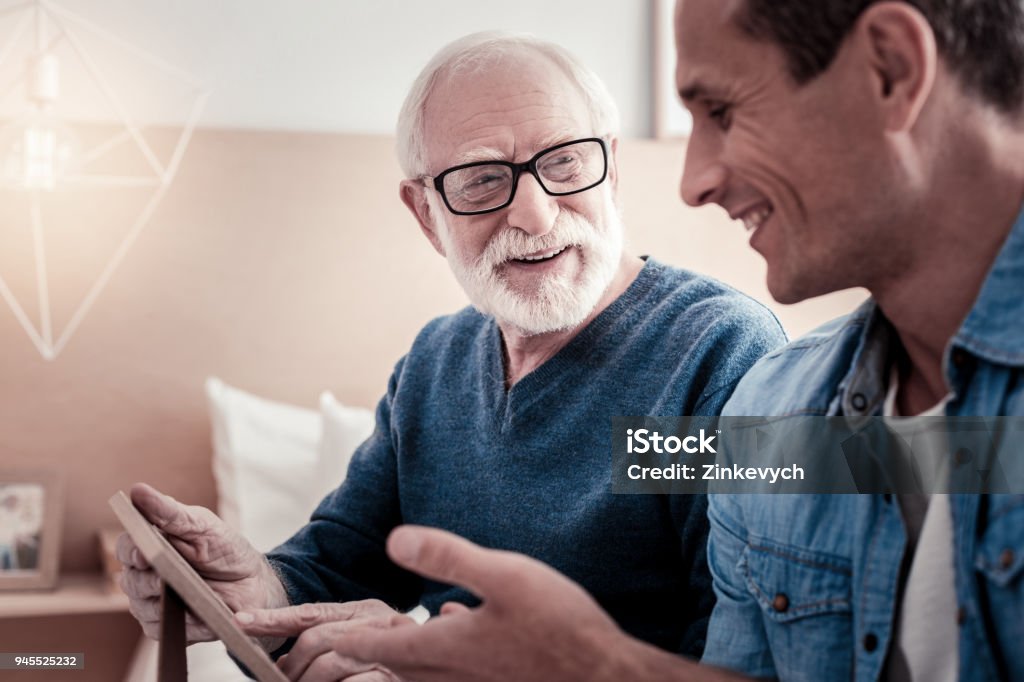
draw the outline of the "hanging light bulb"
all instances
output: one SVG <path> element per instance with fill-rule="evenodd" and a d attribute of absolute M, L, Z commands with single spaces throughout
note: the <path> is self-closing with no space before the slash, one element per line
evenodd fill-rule
<path fill-rule="evenodd" d="M 55 55 L 44 54 L 35 57 L 30 67 L 31 75 L 28 84 L 28 96 L 31 106 L 31 113 L 0 129 L 0 171 L 5 186 L 26 190 L 52 190 L 71 167 L 78 145 L 77 138 L 67 125 L 52 111 L 59 92 L 59 63 Z"/>

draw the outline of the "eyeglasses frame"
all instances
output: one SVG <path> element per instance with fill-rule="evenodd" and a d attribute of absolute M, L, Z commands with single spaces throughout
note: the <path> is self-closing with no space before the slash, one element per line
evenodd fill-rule
<path fill-rule="evenodd" d="M 542 190 L 550 196 L 566 196 L 583 192 L 602 184 L 607 177 L 608 171 L 608 147 L 605 138 L 589 137 L 564 142 L 537 152 L 531 159 L 520 163 L 499 160 L 470 162 L 449 168 L 436 176 L 422 175 L 421 180 L 431 180 L 434 188 L 440 195 L 445 205 L 452 214 L 463 216 L 488 214 L 505 208 L 512 204 L 515 197 L 520 176 L 524 172 L 529 172 L 537 181 Z M 468 168 L 497 165 L 509 168 L 512 172 L 512 184 L 508 200 L 499 206 L 478 211 L 458 211 L 452 207 L 444 190 L 444 178 L 451 173 Z M 537 170 L 537 162 L 543 157 L 561 148 L 585 142 L 598 142 L 601 148 L 604 164 L 604 171 L 599 179 L 585 187 L 567 192 L 554 192 L 548 189 Z"/>

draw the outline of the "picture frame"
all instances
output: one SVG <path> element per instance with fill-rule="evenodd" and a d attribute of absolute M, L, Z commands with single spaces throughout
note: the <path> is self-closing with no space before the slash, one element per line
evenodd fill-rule
<path fill-rule="evenodd" d="M 165 536 L 142 515 L 123 491 L 118 491 L 108 501 L 115 514 L 144 557 L 163 582 L 162 590 L 158 664 L 158 680 L 187 680 L 185 617 L 188 608 L 203 621 L 259 682 L 287 682 L 287 678 L 254 639 L 242 631 L 234 621 L 232 611 L 170 543 Z"/>
<path fill-rule="evenodd" d="M 673 23 L 675 0 L 651 0 L 652 29 L 653 99 L 653 122 L 654 138 L 662 140 L 688 138 L 692 129 L 692 118 L 681 102 L 676 92 L 675 79 L 675 68 L 676 60 Z"/>
<path fill-rule="evenodd" d="M 53 589 L 56 585 L 58 576 L 62 518 L 64 497 L 62 479 L 53 472 L 20 469 L 16 470 L 0 468 L 0 591 Z"/>

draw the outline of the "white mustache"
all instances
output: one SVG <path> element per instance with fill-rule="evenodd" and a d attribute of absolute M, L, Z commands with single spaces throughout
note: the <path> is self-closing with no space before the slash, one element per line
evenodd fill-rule
<path fill-rule="evenodd" d="M 506 262 L 522 258 L 531 254 L 567 246 L 576 246 L 585 249 L 590 245 L 594 236 L 594 230 L 590 223 L 578 213 L 563 208 L 557 217 L 552 230 L 547 234 L 537 237 L 517 229 L 504 228 L 488 243 L 478 262 L 489 271 Z"/>
<path fill-rule="evenodd" d="M 623 225 L 612 195 L 602 196 L 603 209 L 593 223 L 574 210 L 561 206 L 550 231 L 538 236 L 507 224 L 497 226 L 485 245 L 474 256 L 462 250 L 449 222 L 443 219 L 439 235 L 447 260 L 453 273 L 472 303 L 480 312 L 494 316 L 500 323 L 510 325 L 528 336 L 577 326 L 591 313 L 614 278 L 622 252 Z M 511 260 L 541 252 L 554 251 L 567 246 L 578 247 L 581 270 L 574 276 L 538 276 L 524 291 L 508 285 L 506 264 Z M 443 216 L 444 207 L 433 192 L 427 198 L 432 210 Z"/>

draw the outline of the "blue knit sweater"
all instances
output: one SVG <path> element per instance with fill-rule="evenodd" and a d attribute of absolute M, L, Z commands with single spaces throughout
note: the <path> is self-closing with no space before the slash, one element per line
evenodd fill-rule
<path fill-rule="evenodd" d="M 706 498 L 699 496 L 616 495 L 611 493 L 610 418 L 616 415 L 716 415 L 741 376 L 760 356 L 785 342 L 779 323 L 763 306 L 714 280 L 648 260 L 633 285 L 553 357 L 506 391 L 502 339 L 494 319 L 469 308 L 429 323 L 396 366 L 386 394 L 377 407 L 375 433 L 356 451 L 344 483 L 321 502 L 308 525 L 269 555 L 293 603 L 377 598 L 404 610 L 422 602 L 433 614 L 448 599 L 474 604 L 472 596 L 458 588 L 423 580 L 391 564 L 383 549 L 389 530 L 404 522 L 445 528 L 484 546 L 522 552 L 547 563 L 582 584 L 627 632 L 668 650 L 700 656 L 713 597 L 706 561 Z"/>

